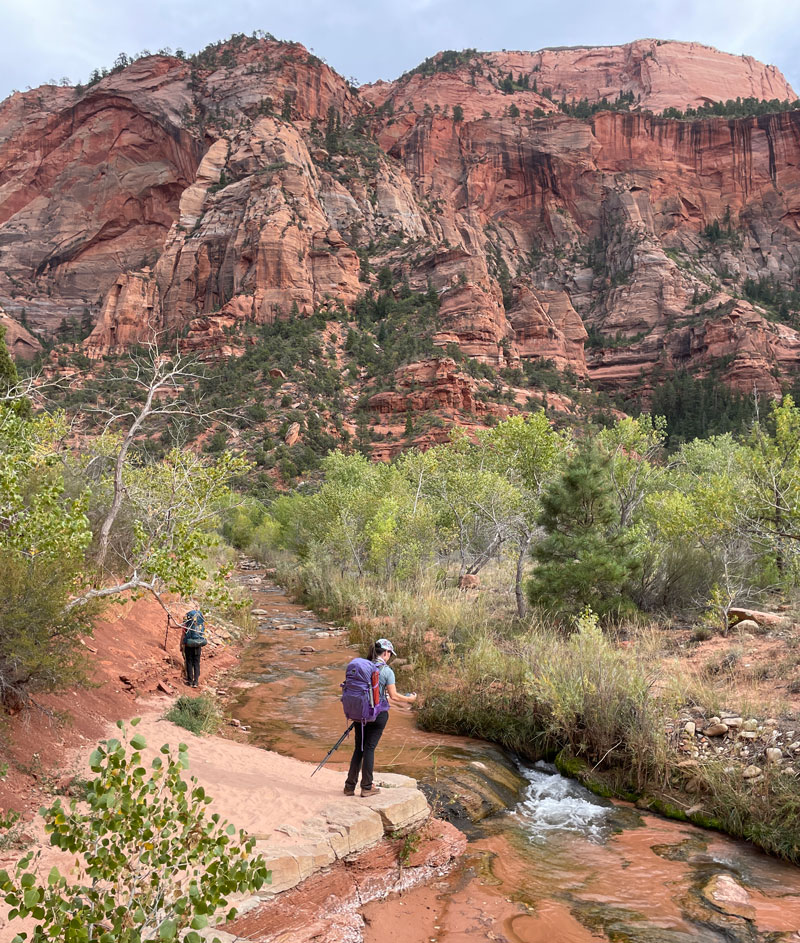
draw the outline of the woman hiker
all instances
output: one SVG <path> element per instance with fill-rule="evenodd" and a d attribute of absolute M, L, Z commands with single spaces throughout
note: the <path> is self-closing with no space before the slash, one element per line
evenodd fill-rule
<path fill-rule="evenodd" d="M 381 702 L 387 703 L 387 707 L 380 712 L 374 721 L 363 725 L 363 738 L 357 727 L 354 750 L 343 793 L 348 796 L 354 796 L 357 782 L 361 771 L 361 797 L 378 794 L 381 790 L 373 784 L 374 753 L 388 720 L 389 715 L 388 711 L 389 703 L 401 704 L 412 703 L 417 699 L 416 693 L 405 695 L 397 693 L 395 673 L 389 666 L 390 659 L 396 654 L 391 641 L 382 638 L 377 640 L 371 647 L 368 657 L 379 669 L 379 697 Z"/>

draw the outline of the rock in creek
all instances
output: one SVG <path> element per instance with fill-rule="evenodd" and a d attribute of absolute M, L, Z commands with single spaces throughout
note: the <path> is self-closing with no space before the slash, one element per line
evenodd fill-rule
<path fill-rule="evenodd" d="M 704 898 L 717 908 L 727 914 L 751 920 L 755 918 L 756 912 L 750 901 L 749 893 L 729 875 L 722 873 L 714 876 L 703 888 L 701 892 Z"/>

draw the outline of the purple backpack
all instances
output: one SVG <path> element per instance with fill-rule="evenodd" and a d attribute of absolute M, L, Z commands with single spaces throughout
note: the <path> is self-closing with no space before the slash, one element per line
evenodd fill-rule
<path fill-rule="evenodd" d="M 342 691 L 341 699 L 345 715 L 348 719 L 362 724 L 373 722 L 381 712 L 389 708 L 388 702 L 379 698 L 379 686 L 378 682 L 380 669 L 369 660 L 362 658 L 355 658 L 347 666 L 345 680 L 341 685 Z"/>

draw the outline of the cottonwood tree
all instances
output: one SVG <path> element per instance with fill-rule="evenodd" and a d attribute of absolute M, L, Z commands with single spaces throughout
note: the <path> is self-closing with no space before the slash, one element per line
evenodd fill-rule
<path fill-rule="evenodd" d="M 509 515 L 507 526 L 515 555 L 514 591 L 518 617 L 524 618 L 527 610 L 523 582 L 524 566 L 531 544 L 540 528 L 538 518 L 541 511 L 541 495 L 546 485 L 551 481 L 569 449 L 569 440 L 567 436 L 554 430 L 542 409 L 527 417 L 517 416 L 500 423 L 480 436 L 483 463 L 492 466 L 509 481 L 515 492 L 514 499 L 507 504 Z"/>
<path fill-rule="evenodd" d="M 455 431 L 449 443 L 433 447 L 426 454 L 427 475 L 422 479 L 421 493 L 430 504 L 435 520 L 439 555 L 444 559 L 455 554 L 459 565 L 459 578 L 478 574 L 488 563 L 499 555 L 510 538 L 514 507 L 518 497 L 511 482 L 502 474 L 481 460 L 481 454 L 462 432 Z"/>
<path fill-rule="evenodd" d="M 673 461 L 664 489 L 650 494 L 646 500 L 646 514 L 651 525 L 649 535 L 651 548 L 673 562 L 674 573 L 691 595 L 682 601 L 702 608 L 709 606 L 716 614 L 721 630 L 727 632 L 729 608 L 757 593 L 757 556 L 750 536 L 743 526 L 742 510 L 749 502 L 749 485 L 745 472 L 751 452 L 727 434 L 707 440 L 695 440 L 683 446 Z M 692 572 L 686 572 L 682 567 L 688 562 Z"/>
<path fill-rule="evenodd" d="M 13 401 L 0 405 L 0 701 L 7 707 L 20 707 L 28 703 L 35 692 L 77 679 L 80 675 L 80 660 L 76 656 L 74 642 L 87 628 L 88 613 L 68 612 L 67 601 L 78 585 L 92 532 L 87 514 L 88 494 L 84 488 L 76 495 L 68 495 L 62 473 L 61 448 L 67 426 L 62 416 L 41 414 L 32 418 Z"/>
<path fill-rule="evenodd" d="M 637 513 L 646 495 L 656 489 L 663 470 L 656 462 L 663 448 L 666 437 L 666 422 L 663 417 L 643 414 L 637 417 L 626 417 L 620 420 L 612 427 L 602 430 L 598 436 L 599 447 L 610 456 L 609 473 L 619 512 L 619 527 L 623 530 L 633 525 Z"/>
<path fill-rule="evenodd" d="M 800 548 L 800 411 L 790 396 L 786 396 L 781 403 L 774 403 L 767 421 L 755 426 L 747 442 L 749 449 L 745 459 L 744 472 L 750 485 L 747 502 L 740 507 L 741 526 L 773 554 L 780 578 L 785 576 L 789 563 L 794 561 Z"/>

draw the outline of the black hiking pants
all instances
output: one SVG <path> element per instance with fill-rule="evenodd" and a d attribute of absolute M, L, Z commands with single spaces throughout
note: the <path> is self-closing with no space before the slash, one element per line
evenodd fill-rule
<path fill-rule="evenodd" d="M 184 646 L 184 655 L 186 671 L 186 677 L 187 683 L 193 686 L 197 686 L 199 680 L 202 646 Z"/>
<path fill-rule="evenodd" d="M 359 723 L 354 727 L 355 745 L 346 784 L 350 788 L 355 789 L 361 770 L 361 789 L 370 789 L 373 784 L 374 756 L 376 748 L 389 718 L 389 711 L 381 711 L 375 721 L 363 725 L 363 749 L 362 745 L 362 727 Z"/>

